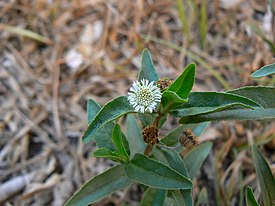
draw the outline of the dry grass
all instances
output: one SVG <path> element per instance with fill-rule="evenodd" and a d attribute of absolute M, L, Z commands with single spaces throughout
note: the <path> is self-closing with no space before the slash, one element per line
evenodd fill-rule
<path fill-rule="evenodd" d="M 273 41 L 274 29 L 265 19 L 267 15 L 267 2 L 259 0 L 243 1 L 230 7 L 224 5 L 227 1 L 223 0 L 207 1 L 207 19 L 200 19 L 200 1 L 187 0 L 184 6 L 189 38 L 185 37 L 176 1 L 156 0 L 139 0 L 135 1 L 119 0 L 85 0 L 81 1 L 49 0 L 13 0 L 0 2 L 0 160 L 0 204 L 7 205 L 63 205 L 76 189 L 92 176 L 103 171 L 113 163 L 89 156 L 95 145 L 91 144 L 83 146 L 80 137 L 87 126 L 86 103 L 89 98 L 93 98 L 102 104 L 115 97 L 126 93 L 129 85 L 136 77 L 140 64 L 140 52 L 145 47 L 149 48 L 160 76 L 176 77 L 190 61 L 195 61 L 198 65 L 195 91 L 221 90 L 248 85 L 274 85 L 274 79 L 252 80 L 249 75 L 261 66 L 274 62 L 270 47 L 263 37 L 251 30 L 249 25 L 253 23 L 263 32 L 268 40 Z M 206 188 L 210 205 L 243 205 L 243 187 L 249 185 L 255 189 L 257 198 L 260 194 L 256 181 L 250 152 L 247 147 L 255 142 L 263 146 L 264 155 L 268 158 L 274 173 L 275 167 L 275 157 L 274 122 L 223 122 L 212 124 L 201 138 L 202 141 L 214 140 L 214 148 L 195 181 L 194 197 L 197 198 L 202 188 Z M 141 196 L 140 189 L 134 186 L 126 191 L 117 193 L 103 200 L 99 205 L 119 205 L 126 202 L 136 205 Z M 206 28 L 206 33 L 200 33 L 201 22 L 207 22 Z M 205 41 L 202 48 L 201 40 Z"/>

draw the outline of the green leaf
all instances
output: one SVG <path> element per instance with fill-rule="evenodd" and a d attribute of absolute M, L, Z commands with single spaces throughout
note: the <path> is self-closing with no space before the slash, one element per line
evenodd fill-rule
<path fill-rule="evenodd" d="M 91 99 L 89 99 L 87 105 L 87 111 L 88 119 L 88 123 L 90 123 L 96 115 L 100 109 L 101 107 L 95 100 Z"/>
<path fill-rule="evenodd" d="M 261 107 L 260 105 L 253 101 L 245 97 L 240 96 L 238 95 L 225 93 L 215 92 L 192 92 L 189 96 L 189 100 L 187 103 L 183 104 L 178 108 L 174 110 L 171 111 L 171 115 L 172 114 L 178 117 L 188 116 L 193 115 L 206 113 L 223 110 L 229 107 L 235 106 L 237 105 L 250 108 L 257 108 Z"/>
<path fill-rule="evenodd" d="M 148 49 L 144 49 L 141 56 L 141 66 L 142 66 L 138 76 L 138 80 L 145 79 L 149 80 L 149 82 L 153 81 L 157 82 L 159 78 L 154 66 L 152 60 L 150 53 Z"/>
<path fill-rule="evenodd" d="M 152 188 L 148 188 L 145 193 L 143 199 L 141 201 L 140 206 L 161 206 L 165 203 L 164 202 L 166 195 L 166 190 L 156 189 Z"/>
<path fill-rule="evenodd" d="M 122 156 L 116 151 L 112 151 L 107 148 L 102 148 L 104 147 L 100 148 L 99 148 L 94 151 L 92 155 L 95 157 L 100 158 L 106 158 L 112 160 L 116 162 L 126 163 L 128 162 L 128 158 L 124 157 L 126 156 Z"/>
<path fill-rule="evenodd" d="M 176 94 L 175 92 L 167 90 L 166 89 L 163 93 L 161 103 L 163 106 L 164 110 L 172 109 L 188 101 L 186 100 L 188 99 L 183 99 Z"/>
<path fill-rule="evenodd" d="M 275 87 L 244 87 L 239 89 L 229 91 L 225 94 L 237 95 L 237 99 L 241 97 L 246 99 L 234 103 L 234 97 L 229 97 L 232 99 L 226 99 L 224 103 L 221 102 L 224 100 L 219 100 L 223 107 L 216 106 L 216 108 L 211 107 L 207 107 L 209 105 L 205 105 L 206 107 L 202 107 L 198 109 L 196 104 L 194 101 L 195 99 L 200 100 L 197 98 L 193 98 L 191 92 L 189 100 L 187 104 L 182 105 L 180 109 L 174 110 L 171 112 L 176 116 L 184 116 L 178 121 L 182 124 L 198 123 L 202 122 L 224 120 L 247 120 L 266 119 L 270 119 L 275 118 L 275 104 L 273 100 L 275 97 Z M 253 109 L 242 108 L 235 105 L 244 105 L 252 107 Z M 202 102 L 210 100 L 206 98 L 202 98 Z M 253 103 L 259 105 L 260 107 L 255 106 L 253 107 Z M 192 108 L 191 103 L 195 103 L 194 104 Z M 248 100 L 252 102 L 244 102 Z M 203 93 L 202 97 L 206 95 Z"/>
<path fill-rule="evenodd" d="M 210 152 L 212 147 L 212 143 L 211 142 L 207 142 L 197 146 L 187 153 L 184 157 L 184 161 L 186 165 L 189 175 L 189 176 L 192 180 L 196 175 L 196 174 L 202 165 L 202 163 L 203 163 Z"/>
<path fill-rule="evenodd" d="M 99 129 L 99 131 L 93 135 L 93 138 L 99 148 L 104 147 L 109 149 L 113 151 L 115 150 L 115 147 L 111 139 L 114 126 L 114 124 L 115 123 L 111 122 Z M 88 122 L 89 123 L 92 121 L 101 108 L 101 107 L 95 100 L 91 99 L 89 99 L 87 104 Z"/>
<path fill-rule="evenodd" d="M 241 109 L 227 110 L 210 113 L 204 114 L 194 115 L 181 118 L 179 122 L 181 124 L 188 124 L 212 121 L 227 120 L 255 120 L 274 119 L 275 117 L 275 108 L 270 108 L 272 109 L 253 109 L 255 110 L 249 109 Z"/>
<path fill-rule="evenodd" d="M 81 187 L 79 191 L 74 194 L 66 203 L 65 206 L 85 206 L 87 205 L 95 202 L 110 194 L 131 184 L 132 182 L 125 174 L 124 170 L 125 166 L 123 165 L 119 165 L 110 169 L 99 175 L 94 177 L 87 182 L 86 184 Z"/>
<path fill-rule="evenodd" d="M 246 198 L 245 196 L 246 201 L 246 205 L 249 206 L 260 206 L 256 200 L 255 196 L 254 195 L 253 191 L 249 186 L 247 187 L 246 188 Z"/>
<path fill-rule="evenodd" d="M 126 167 L 125 169 L 127 176 L 139 183 L 155 188 L 164 189 L 188 189 L 192 188 L 192 182 L 186 177 L 182 175 L 173 169 L 164 164 L 149 158 L 147 156 L 140 154 L 136 154 L 134 157 Z"/>
<path fill-rule="evenodd" d="M 256 78 L 264 77 L 265 76 L 275 74 L 275 63 L 267 65 L 266 65 L 262 67 L 258 70 L 254 72 L 251 76 L 251 77 Z"/>
<path fill-rule="evenodd" d="M 156 116 L 156 114 L 142 113 L 138 113 L 138 117 L 141 122 L 142 126 L 145 127 L 152 124 Z"/>
<path fill-rule="evenodd" d="M 193 87 L 195 76 L 195 67 L 196 67 L 194 63 L 192 63 L 187 66 L 182 74 L 173 82 L 168 89 L 169 90 L 175 92 L 180 98 L 184 99 L 188 98 L 188 96 Z"/>
<path fill-rule="evenodd" d="M 188 177 L 189 176 L 185 165 L 182 159 L 176 151 L 174 150 L 163 148 L 156 148 L 153 152 L 154 159 L 165 164 L 165 165 L 169 165 L 170 167 L 178 172 L 184 176 Z"/>
<path fill-rule="evenodd" d="M 184 126 L 180 126 L 174 129 L 170 132 L 162 139 L 161 138 L 161 142 L 168 146 L 175 146 L 178 142 L 179 144 L 179 140 L 182 135 L 182 133 L 185 127 Z"/>
<path fill-rule="evenodd" d="M 138 117 L 143 127 L 145 127 L 149 125 L 152 125 L 155 119 L 158 115 L 157 114 L 143 113 L 138 113 Z M 167 115 L 165 113 L 161 118 L 159 122 L 158 128 L 159 126 L 159 128 L 165 123 Z"/>
<path fill-rule="evenodd" d="M 157 148 L 153 151 L 153 158 L 157 160 L 164 163 L 164 164 L 168 165 L 173 169 L 174 169 L 181 174 L 187 177 L 189 177 L 186 167 L 182 159 L 179 155 L 175 150 L 173 150 L 162 148 L 161 149 Z M 191 189 L 182 189 L 180 190 L 170 190 L 171 193 L 173 197 L 179 206 L 184 205 L 189 206 L 193 205 L 193 203 L 191 193 Z"/>
<path fill-rule="evenodd" d="M 170 166 L 170 167 L 174 169 L 181 174 L 187 177 L 189 176 L 185 165 L 182 159 L 176 151 L 162 148 L 163 149 L 155 149 L 154 152 L 159 150 L 162 155 L 159 154 L 158 157 L 162 159 L 156 159 L 160 161 L 161 161 L 165 164 Z M 186 190 L 180 189 L 182 190 L 171 190 L 171 193 L 173 197 L 179 206 L 183 205 L 190 206 L 193 204 L 192 198 L 191 195 L 191 189 L 184 189 Z"/>
<path fill-rule="evenodd" d="M 100 148 L 104 147 L 109 149 L 115 152 L 116 148 L 112 140 L 112 135 L 115 124 L 114 122 L 109 122 L 101 128 L 93 135 L 93 138 L 96 143 L 97 147 Z"/>
<path fill-rule="evenodd" d="M 167 196 L 164 202 L 164 206 L 177 206 L 177 203 L 172 196 L 172 194 L 169 196 Z"/>
<path fill-rule="evenodd" d="M 133 114 L 129 114 L 127 115 L 126 124 L 126 137 L 129 143 L 130 150 L 131 152 L 130 156 L 131 158 L 137 153 L 143 153 L 145 149 L 146 145 L 142 138 L 141 133 L 142 133 L 141 128 L 140 128 L 136 119 Z"/>
<path fill-rule="evenodd" d="M 193 204 L 193 202 L 191 194 L 191 189 L 185 189 L 187 190 L 180 189 L 182 190 L 172 190 L 171 192 L 174 199 L 178 205 L 179 206 L 192 206 Z"/>
<path fill-rule="evenodd" d="M 262 155 L 260 151 L 257 147 L 258 146 L 253 145 L 252 148 L 252 153 L 255 169 L 256 167 L 256 173 L 257 179 L 260 185 L 261 190 L 264 204 L 266 206 L 271 206 L 274 204 L 271 202 L 275 200 L 275 180 L 273 175 L 267 162 L 263 156 Z"/>
<path fill-rule="evenodd" d="M 196 204 L 196 206 L 207 205 L 209 205 L 209 200 L 207 192 L 207 190 L 204 186 L 199 193 Z"/>
<path fill-rule="evenodd" d="M 94 140 L 93 136 L 101 127 L 110 122 L 128 113 L 133 113 L 135 112 L 133 107 L 128 103 L 127 98 L 126 96 L 121 96 L 109 102 L 101 108 L 101 109 L 92 121 L 88 126 L 88 127 L 84 134 L 83 138 L 83 142 L 84 144 L 89 142 L 90 141 Z"/>
<path fill-rule="evenodd" d="M 129 159 L 129 154 L 127 153 L 127 149 L 129 152 L 129 147 L 128 142 L 122 132 L 119 125 L 117 124 L 116 124 L 113 131 L 112 138 L 115 145 L 118 150 L 119 155 L 121 155 L 125 157 L 127 159 Z"/>
<path fill-rule="evenodd" d="M 253 86 L 247 86 L 249 87 L 244 87 L 233 90 L 227 91 L 227 93 L 230 93 L 239 95 L 250 99 L 262 106 L 264 108 L 275 108 L 275 100 L 274 102 L 275 96 L 275 87 L 271 87 Z"/>

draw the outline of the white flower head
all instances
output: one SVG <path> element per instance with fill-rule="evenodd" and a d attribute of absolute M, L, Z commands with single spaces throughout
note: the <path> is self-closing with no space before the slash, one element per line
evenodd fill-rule
<path fill-rule="evenodd" d="M 154 81 L 150 82 L 146 79 L 142 79 L 141 81 L 134 81 L 130 90 L 128 93 L 128 100 L 130 104 L 134 107 L 136 112 L 140 112 L 143 113 L 146 111 L 152 113 L 156 108 L 156 107 L 161 100 L 162 95 L 160 90 L 155 84 L 154 86 Z"/>

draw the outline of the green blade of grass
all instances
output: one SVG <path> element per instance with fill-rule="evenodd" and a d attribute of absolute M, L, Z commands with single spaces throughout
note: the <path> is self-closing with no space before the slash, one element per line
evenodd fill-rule
<path fill-rule="evenodd" d="M 259 183 L 261 190 L 263 201 L 265 206 L 271 206 L 274 204 L 272 203 L 275 199 L 275 192 L 274 194 L 275 188 L 275 180 L 271 170 L 267 162 L 263 156 L 261 152 L 257 147 L 258 146 L 253 145 L 252 148 L 252 154 L 255 167 L 256 170 L 257 180 Z"/>
<path fill-rule="evenodd" d="M 202 0 L 200 14 L 199 24 L 200 26 L 199 25 L 200 31 L 199 33 L 200 37 L 200 42 L 202 50 L 206 49 L 205 48 L 207 32 L 207 13 L 206 0 Z"/>
<path fill-rule="evenodd" d="M 52 44 L 52 40 L 37 33 L 27 29 L 11 26 L 3 24 L 0 24 L 0 30 L 8 31 L 8 32 L 21 36 L 27 37 L 46 44 Z"/>
<path fill-rule="evenodd" d="M 255 32 L 265 43 L 267 43 L 271 50 L 274 55 L 275 53 L 275 46 L 274 42 L 271 41 L 273 40 L 268 39 L 263 31 L 255 24 L 250 24 L 250 27 L 254 33 Z"/>
<path fill-rule="evenodd" d="M 187 38 L 187 42 L 191 41 L 190 40 L 190 36 L 188 26 L 187 19 L 187 15 L 185 11 L 184 4 L 183 6 L 183 1 L 181 0 L 177 0 L 177 3 L 178 15 L 180 19 L 181 23 L 184 36 L 185 37 Z"/>

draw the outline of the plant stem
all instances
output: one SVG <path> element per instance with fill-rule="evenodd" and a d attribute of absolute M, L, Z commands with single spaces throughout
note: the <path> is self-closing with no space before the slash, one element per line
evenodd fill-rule
<path fill-rule="evenodd" d="M 158 111 L 158 116 L 156 117 L 154 122 L 153 125 L 157 127 L 158 127 L 160 120 L 161 119 L 163 115 L 159 112 Z"/>
<path fill-rule="evenodd" d="M 144 152 L 144 155 L 149 156 L 149 155 L 152 151 L 153 147 L 153 145 L 149 144 L 148 143 Z"/>
<path fill-rule="evenodd" d="M 154 126 L 157 127 L 158 127 L 161 117 L 162 119 L 163 113 L 161 112 L 161 108 L 159 108 L 157 114 L 158 112 L 158 115 L 155 119 L 153 123 Z M 148 143 L 145 149 L 144 153 L 146 156 L 150 156 L 148 155 L 152 152 L 153 148 L 153 145 L 149 144 Z"/>

